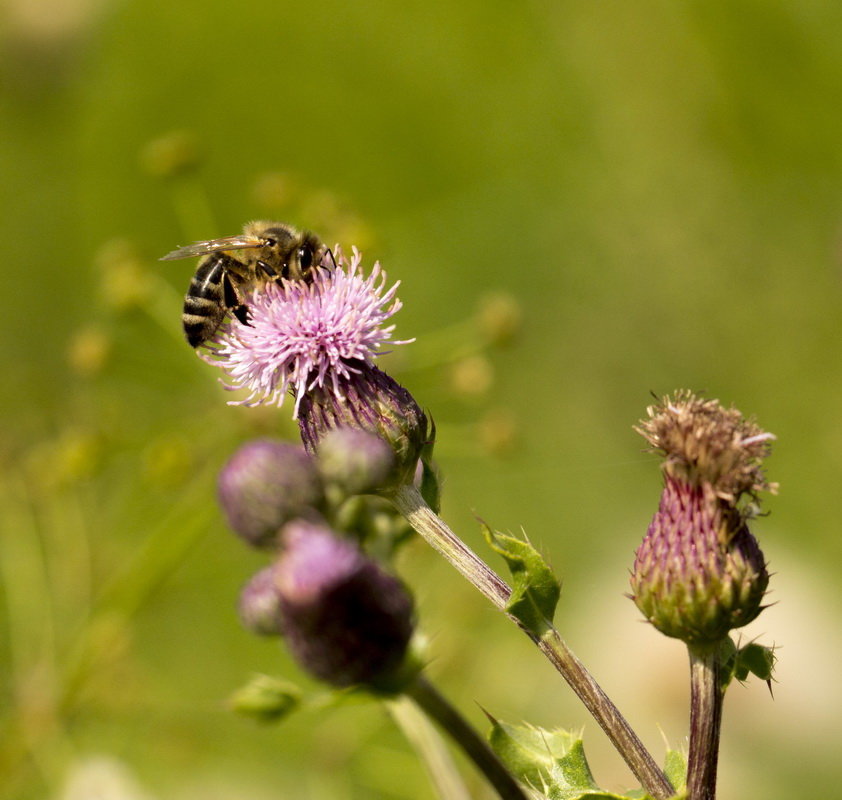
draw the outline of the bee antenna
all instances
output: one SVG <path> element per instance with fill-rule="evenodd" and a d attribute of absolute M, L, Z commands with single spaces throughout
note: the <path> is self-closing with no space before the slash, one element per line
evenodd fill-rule
<path fill-rule="evenodd" d="M 325 257 L 329 257 L 334 269 L 337 269 L 337 266 L 332 250 L 329 248 L 326 249 Z"/>

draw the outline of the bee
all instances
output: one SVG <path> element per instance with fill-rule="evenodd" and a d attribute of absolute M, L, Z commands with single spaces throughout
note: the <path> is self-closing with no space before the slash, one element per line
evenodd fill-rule
<path fill-rule="evenodd" d="M 331 251 L 324 246 L 317 236 L 308 231 L 299 232 L 290 225 L 276 222 L 255 221 L 245 225 L 243 234 L 200 242 L 182 247 L 163 256 L 160 260 L 174 260 L 202 255 L 185 297 L 182 318 L 182 323 L 187 342 L 196 349 L 211 339 L 230 311 L 242 324 L 249 324 L 249 311 L 244 301 L 244 293 L 281 279 L 309 281 L 316 266 L 327 266 L 333 262 Z"/>

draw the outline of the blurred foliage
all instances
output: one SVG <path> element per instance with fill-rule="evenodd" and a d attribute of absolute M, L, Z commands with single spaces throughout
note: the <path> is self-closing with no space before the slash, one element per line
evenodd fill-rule
<path fill-rule="evenodd" d="M 150 0 L 5 0 L 0 9 L 0 228 L 5 282 L 0 445 L 0 796 L 75 799 L 99 779 L 114 798 L 431 798 L 427 777 L 402 738 L 373 705 L 291 718 L 275 730 L 256 727 L 226 711 L 223 700 L 253 671 L 296 675 L 283 650 L 240 631 L 234 609 L 238 589 L 257 563 L 226 534 L 215 506 L 214 472 L 241 441 L 269 431 L 295 437 L 290 408 L 270 412 L 229 407 L 213 373 L 182 342 L 178 315 L 192 264 L 155 259 L 188 240 L 234 234 L 249 218 L 281 218 L 361 249 L 402 283 L 398 335 L 419 340 L 385 362 L 435 416 L 444 481 L 444 514 L 476 549 L 483 548 L 474 512 L 500 529 L 525 530 L 566 579 L 557 620 L 584 661 L 600 663 L 610 694 L 619 682 L 603 592 L 620 615 L 631 556 L 658 498 L 658 471 L 631 430 L 650 397 L 685 386 L 736 404 L 779 436 L 768 474 L 782 489 L 754 528 L 771 563 L 778 606 L 810 612 L 787 630 L 763 629 L 781 648 L 775 704 L 754 690 L 736 713 L 726 707 L 721 794 L 784 799 L 808 788 L 825 797 L 839 778 L 836 672 L 815 674 L 816 663 L 839 663 L 839 603 L 835 572 L 842 550 L 833 500 L 842 466 L 840 260 L 842 249 L 842 7 L 828 0 L 700 3 L 471 0 L 352 4 L 337 2 L 155 3 Z M 554 728 L 584 723 L 580 709 L 519 635 L 418 543 L 405 556 L 401 568 L 418 592 L 424 626 L 434 637 L 434 672 L 477 724 L 484 724 L 476 700 L 496 715 Z M 652 679 L 617 700 L 658 756 L 663 751 L 658 722 L 676 747 L 684 734 L 684 703 Z M 617 758 L 589 756 L 600 784 L 618 790 L 631 782 Z M 785 670 L 802 657 L 819 692 L 810 696 L 804 674 Z M 518 686 L 504 683 L 517 663 Z"/>

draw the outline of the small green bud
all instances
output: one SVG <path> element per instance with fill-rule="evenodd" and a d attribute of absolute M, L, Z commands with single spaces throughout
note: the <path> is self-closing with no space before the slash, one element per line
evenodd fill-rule
<path fill-rule="evenodd" d="M 288 208 L 292 201 L 299 192 L 295 181 L 290 175 L 279 172 L 268 172 L 257 176 L 251 191 L 253 200 L 260 208 L 272 211 Z"/>
<path fill-rule="evenodd" d="M 233 710 L 245 716 L 251 717 L 261 722 L 276 722 L 287 716 L 301 704 L 301 692 L 294 684 L 265 675 L 256 675 L 249 683 L 234 693 L 229 702 Z"/>
<path fill-rule="evenodd" d="M 110 338 L 101 328 L 94 326 L 87 326 L 80 329 L 71 335 L 67 349 L 67 360 L 72 370 L 77 374 L 89 377 L 100 373 L 107 362 L 112 350 L 112 342 Z"/>
<path fill-rule="evenodd" d="M 486 296 L 482 301 L 477 313 L 477 319 L 480 329 L 489 343 L 499 346 L 509 344 L 516 336 L 520 329 L 522 322 L 522 310 L 519 302 L 513 295 L 503 292 L 498 292 Z"/>
<path fill-rule="evenodd" d="M 494 368 L 490 360 L 485 355 L 471 355 L 457 361 L 450 367 L 450 383 L 454 393 L 463 397 L 472 398 L 482 397 L 490 391 L 494 382 Z"/>
<path fill-rule="evenodd" d="M 143 306 L 150 301 L 155 292 L 152 278 L 145 262 L 139 255 L 135 246 L 132 242 L 122 239 L 114 239 L 107 242 L 101 247 L 96 256 L 96 264 L 97 274 L 101 276 L 99 290 L 106 306 L 120 312 Z"/>
<path fill-rule="evenodd" d="M 510 456 L 518 448 L 519 426 L 517 418 L 509 409 L 491 408 L 478 420 L 476 428 L 478 440 L 483 449 L 493 456 L 500 457 Z"/>
<path fill-rule="evenodd" d="M 141 162 L 145 169 L 153 176 L 166 179 L 171 178 L 194 171 L 200 165 L 202 158 L 195 134 L 190 131 L 178 130 L 172 131 L 149 142 L 143 149 L 141 153 Z"/>

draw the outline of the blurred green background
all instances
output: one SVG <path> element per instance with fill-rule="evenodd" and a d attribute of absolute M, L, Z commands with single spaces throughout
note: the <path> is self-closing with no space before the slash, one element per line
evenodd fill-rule
<path fill-rule="evenodd" d="M 309 686 L 275 642 L 258 641 L 240 628 L 234 609 L 239 587 L 263 561 L 228 535 L 215 504 L 215 472 L 239 443 L 259 433 L 295 434 L 288 407 L 273 413 L 229 407 L 213 373 L 180 339 L 180 302 L 194 264 L 155 260 L 181 243 L 236 233 L 248 218 L 280 218 L 360 248 L 402 283 L 398 335 L 419 340 L 386 363 L 437 419 L 446 516 L 469 543 L 484 553 L 474 514 L 503 530 L 523 531 L 546 551 L 565 583 L 557 624 L 657 756 L 685 741 L 687 694 L 684 650 L 645 627 L 624 594 L 635 548 L 658 501 L 659 468 L 631 428 L 655 394 L 686 386 L 736 405 L 779 436 L 768 474 L 782 486 L 754 527 L 772 567 L 772 606 L 745 634 L 782 646 L 774 700 L 759 682 L 733 688 L 725 705 L 721 797 L 839 797 L 840 632 L 838 487 L 842 466 L 842 314 L 842 6 L 832 2 L 520 2 L 465 0 L 382 3 L 3 0 L 0 28 L 0 225 L 4 282 L 0 537 L 0 797 L 75 800 L 265 798 L 430 800 L 425 772 L 382 708 L 372 703 L 299 714 L 278 727 L 262 728 L 227 711 L 224 699 L 255 670 L 282 674 Z M 604 788 L 620 790 L 634 782 L 599 730 L 526 640 L 419 542 L 400 558 L 431 640 L 431 675 L 472 720 L 484 727 L 480 705 L 501 719 L 584 729 L 594 771 Z M 523 325 L 510 346 L 476 351 L 477 312 L 502 293 L 518 303 Z M 179 146 L 196 155 L 195 170 L 174 177 L 161 174 Z M 473 796 L 490 796 L 465 765 Z"/>

